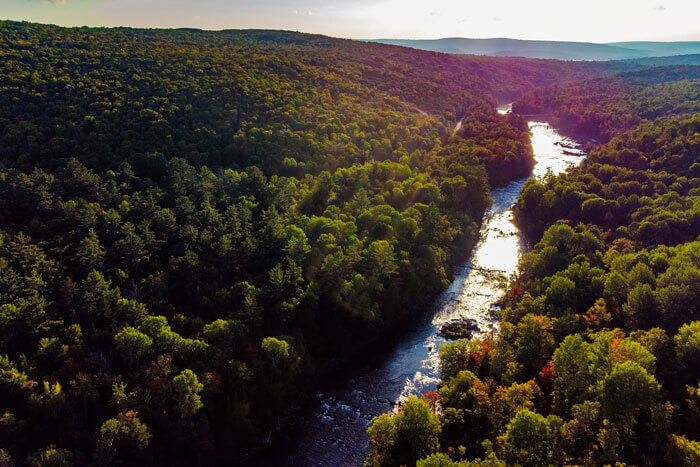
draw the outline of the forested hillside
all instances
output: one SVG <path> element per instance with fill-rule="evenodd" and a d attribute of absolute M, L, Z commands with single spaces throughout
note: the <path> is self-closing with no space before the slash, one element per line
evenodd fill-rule
<path fill-rule="evenodd" d="M 1 22 L 0 35 L 0 457 L 31 464 L 185 464 L 233 461 L 272 436 L 289 407 L 314 391 L 316 378 L 397 324 L 418 313 L 446 284 L 456 264 L 469 253 L 489 200 L 489 186 L 527 175 L 533 162 L 525 122 L 516 117 L 498 117 L 493 109 L 498 99 L 565 79 L 583 79 L 608 71 L 608 65 L 527 60 L 456 57 L 380 45 L 283 32 L 60 28 L 26 23 Z M 454 124 L 465 115 L 464 129 L 453 136 Z"/>
<path fill-rule="evenodd" d="M 700 66 L 693 65 L 648 68 L 643 70 L 624 72 L 615 76 L 549 86 L 535 89 L 518 99 L 513 106 L 514 112 L 522 114 L 547 114 L 558 128 L 571 133 L 605 142 L 613 137 L 659 117 L 689 115 L 700 110 Z"/>
<path fill-rule="evenodd" d="M 407 400 L 397 415 L 386 414 L 374 419 L 369 431 L 372 438 L 368 465 L 466 466 L 533 465 L 653 465 L 694 466 L 700 461 L 700 236 L 700 113 L 683 120 L 664 118 L 623 133 L 589 155 L 581 167 L 559 176 L 527 181 L 516 206 L 516 220 L 537 243 L 523 258 L 517 278 L 503 297 L 500 335 L 448 343 L 441 348 L 442 384 L 438 392 Z M 697 96 L 682 105 L 697 106 Z M 593 99 L 581 89 L 581 97 Z M 562 107 L 568 103 L 562 94 Z"/>

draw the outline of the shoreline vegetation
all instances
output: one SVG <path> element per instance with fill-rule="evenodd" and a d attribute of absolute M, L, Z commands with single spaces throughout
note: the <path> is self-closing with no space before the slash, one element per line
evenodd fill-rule
<path fill-rule="evenodd" d="M 522 259 L 518 276 L 507 291 L 501 312 L 502 330 L 498 337 L 446 343 L 441 349 L 442 383 L 439 391 L 409 400 L 398 415 L 386 414 L 373 420 L 368 465 L 464 466 L 605 464 L 696 465 L 700 460 L 698 396 L 700 380 L 700 310 L 697 306 L 700 275 L 700 227 L 699 194 L 700 121 L 699 104 L 698 67 L 650 69 L 641 73 L 534 89 L 513 104 L 514 111 L 546 111 L 555 116 L 554 123 L 574 138 L 582 129 L 606 142 L 591 152 L 580 167 L 542 180 L 530 179 L 524 186 L 515 209 L 517 225 L 537 244 Z"/>

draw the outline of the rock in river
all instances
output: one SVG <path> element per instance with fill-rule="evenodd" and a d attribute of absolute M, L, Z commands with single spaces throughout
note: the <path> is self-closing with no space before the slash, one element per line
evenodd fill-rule
<path fill-rule="evenodd" d="M 437 333 L 437 335 L 449 340 L 466 339 L 471 338 L 473 332 L 478 332 L 479 328 L 474 319 L 456 319 L 444 324 Z"/>

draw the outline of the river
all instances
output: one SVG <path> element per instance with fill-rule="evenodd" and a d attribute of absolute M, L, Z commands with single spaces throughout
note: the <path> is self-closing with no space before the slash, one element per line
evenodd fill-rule
<path fill-rule="evenodd" d="M 446 341 L 435 334 L 443 324 L 457 318 L 470 318 L 476 321 L 481 332 L 499 332 L 498 321 L 491 311 L 491 304 L 500 297 L 499 278 L 513 274 L 517 269 L 519 259 L 525 247 L 518 230 L 513 223 L 513 208 L 517 196 L 527 179 L 522 179 L 492 191 L 493 204 L 484 219 L 479 241 L 469 261 L 460 268 L 449 288 L 437 299 L 432 311 L 390 349 L 361 369 L 355 369 L 342 384 L 326 388 L 317 394 L 314 404 L 299 421 L 292 439 L 273 448 L 259 463 L 264 465 L 315 466 L 362 465 L 367 452 L 369 440 L 366 430 L 373 417 L 396 408 L 396 403 L 412 395 L 419 395 L 435 389 L 439 379 L 439 346 Z M 573 141 L 561 135 L 546 122 L 528 121 L 536 163 L 532 176 L 542 177 L 549 171 L 557 173 L 580 163 L 584 155 Z M 510 111 L 510 104 L 497 108 L 500 115 Z"/>

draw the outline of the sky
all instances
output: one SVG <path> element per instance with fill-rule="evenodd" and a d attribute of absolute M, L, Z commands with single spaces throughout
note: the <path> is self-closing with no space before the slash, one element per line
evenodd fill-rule
<path fill-rule="evenodd" d="M 505 37 L 521 39 L 560 40 L 595 42 L 642 40 L 700 40 L 700 0 L 478 0 L 260 0 L 252 1 L 230 0 L 0 0 L 0 18 L 72 26 L 190 27 L 215 30 L 249 28 L 283 29 L 358 39 L 392 38 L 409 39 L 433 39 L 445 37 L 465 37 L 476 38 Z"/>

